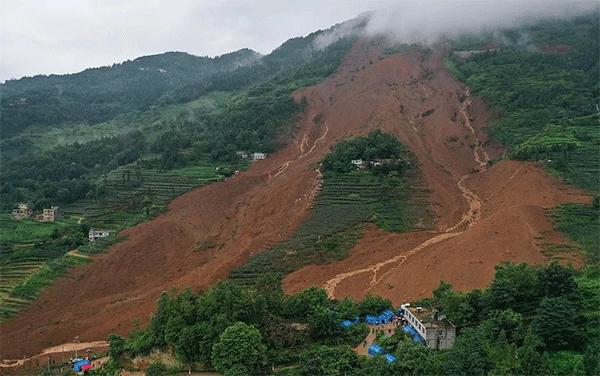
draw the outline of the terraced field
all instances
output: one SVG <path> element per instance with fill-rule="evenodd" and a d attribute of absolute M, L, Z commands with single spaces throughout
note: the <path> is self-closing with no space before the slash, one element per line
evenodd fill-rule
<path fill-rule="evenodd" d="M 65 212 L 73 216 L 81 216 L 85 218 L 85 222 L 91 226 L 113 230 L 119 230 L 136 224 L 162 211 L 173 198 L 196 187 L 218 181 L 224 177 L 216 172 L 216 165 L 206 164 L 198 164 L 179 169 L 167 171 L 160 171 L 158 160 L 147 160 L 120 167 L 110 172 L 100 179 L 107 192 L 97 199 L 86 199 L 64 208 Z"/>
<path fill-rule="evenodd" d="M 167 171 L 160 171 L 156 160 L 146 160 L 113 170 L 100 179 L 105 191 L 101 197 L 82 200 L 61 209 L 65 214 L 66 219 L 50 223 L 42 223 L 31 220 L 14 221 L 7 215 L 0 217 L 0 240 L 2 244 L 0 255 L 0 321 L 9 318 L 38 296 L 41 290 L 72 266 L 88 262 L 88 256 L 101 252 L 118 239 L 112 236 L 105 241 L 87 244 L 86 236 L 87 226 L 111 230 L 116 232 L 148 219 L 162 211 L 173 198 L 196 187 L 223 179 L 216 171 L 216 165 L 198 163 L 184 168 Z M 78 237 L 80 245 L 77 250 L 72 250 L 65 242 L 65 237 Z"/>
<path fill-rule="evenodd" d="M 269 249 L 259 253 L 251 258 L 248 263 L 232 273 L 229 278 L 243 285 L 253 285 L 264 275 L 274 273 L 280 278 L 308 264 L 321 263 L 344 258 L 361 236 L 361 230 L 364 223 L 371 222 L 388 231 L 405 231 L 431 227 L 431 217 L 427 208 L 427 190 L 420 182 L 420 178 L 413 172 L 404 178 L 377 177 L 368 172 L 344 173 L 326 173 L 321 190 L 317 196 L 309 218 L 304 221 L 291 239 L 274 245 Z"/>

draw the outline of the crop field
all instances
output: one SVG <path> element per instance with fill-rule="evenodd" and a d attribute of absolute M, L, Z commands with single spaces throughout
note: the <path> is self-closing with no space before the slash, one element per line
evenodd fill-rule
<path fill-rule="evenodd" d="M 103 228 L 116 231 L 131 226 L 151 217 L 164 209 L 170 200 L 196 187 L 217 181 L 223 178 L 216 171 L 216 165 L 208 164 L 197 164 L 175 170 L 163 171 L 159 170 L 157 161 L 152 160 L 123 166 L 110 172 L 100 179 L 106 190 L 105 194 L 95 199 L 84 199 L 64 208 L 65 212 L 71 215 L 84 217 L 86 223 L 93 227 Z"/>
<path fill-rule="evenodd" d="M 564 233 L 582 249 L 590 260 L 595 261 L 600 261 L 600 209 L 591 205 L 565 204 L 555 208 L 550 212 L 557 229 Z"/>
<path fill-rule="evenodd" d="M 51 235 L 54 230 L 66 227 L 72 225 L 74 221 L 46 222 L 39 222 L 32 219 L 26 219 L 19 221 L 15 221 L 8 214 L 0 215 L 0 243 L 31 243 L 39 241 Z"/>
<path fill-rule="evenodd" d="M 158 162 L 154 160 L 146 160 L 141 163 L 136 163 L 121 167 L 108 173 L 101 180 L 106 189 L 102 197 L 81 200 L 62 208 L 66 218 L 60 221 L 43 223 L 32 220 L 13 221 L 8 214 L 0 217 L 0 241 L 2 245 L 0 256 L 0 321 L 9 318 L 38 296 L 42 289 L 73 266 L 88 262 L 88 256 L 102 252 L 111 244 L 119 239 L 114 235 L 100 242 L 87 244 L 87 234 L 81 234 L 88 226 L 111 230 L 116 232 L 146 220 L 164 210 L 169 201 L 179 195 L 199 186 L 220 180 L 222 176 L 216 173 L 216 165 L 205 163 L 199 163 L 179 169 L 164 171 L 158 170 Z M 83 244 L 75 252 L 61 242 L 64 234 L 55 239 L 53 235 L 58 231 L 72 237 L 82 237 Z"/>
<path fill-rule="evenodd" d="M 377 177 L 368 172 L 336 173 L 325 174 L 321 190 L 317 196 L 309 218 L 302 223 L 291 239 L 274 245 L 270 249 L 260 252 L 251 258 L 248 263 L 234 271 L 229 278 L 243 285 L 253 285 L 262 275 L 274 273 L 281 277 L 311 263 L 323 264 L 330 261 L 343 259 L 361 236 L 363 223 L 373 222 L 385 230 L 398 232 L 430 227 L 432 225 L 427 203 L 427 190 L 421 185 L 419 177 L 414 175 L 402 178 L 388 177 Z"/>

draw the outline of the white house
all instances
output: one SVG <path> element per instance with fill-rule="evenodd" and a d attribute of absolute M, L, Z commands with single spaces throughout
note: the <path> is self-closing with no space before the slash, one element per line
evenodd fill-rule
<path fill-rule="evenodd" d="M 351 160 L 351 163 L 357 167 L 357 168 L 362 169 L 366 167 L 366 162 L 361 159 L 354 159 L 356 160 Z"/>
<path fill-rule="evenodd" d="M 266 159 L 267 155 L 266 153 L 258 152 L 254 152 L 252 155 L 252 160 L 256 161 L 257 160 L 262 160 Z"/>
<path fill-rule="evenodd" d="M 236 151 L 236 155 L 243 159 L 248 159 L 248 153 L 245 151 Z"/>
<path fill-rule="evenodd" d="M 106 230 L 102 230 L 94 229 L 93 228 L 89 230 L 88 237 L 90 242 L 94 242 L 98 240 L 99 239 L 107 237 L 110 235 L 110 231 Z"/>
<path fill-rule="evenodd" d="M 436 349 L 448 349 L 452 347 L 454 343 L 456 335 L 456 327 L 447 319 L 445 315 L 441 314 L 436 310 L 432 310 L 420 307 L 411 307 L 409 303 L 406 303 L 401 306 L 405 320 L 414 328 L 425 341 L 428 347 Z"/>

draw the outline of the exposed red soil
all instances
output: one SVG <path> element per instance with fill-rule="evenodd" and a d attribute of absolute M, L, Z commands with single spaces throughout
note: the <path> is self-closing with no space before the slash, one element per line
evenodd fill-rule
<path fill-rule="evenodd" d="M 365 234 L 346 260 L 322 266 L 309 266 L 289 276 L 284 283 L 287 292 L 314 285 L 321 286 L 336 275 L 384 262 L 375 279 L 367 272 L 343 280 L 335 286 L 335 296 L 363 296 L 368 290 L 392 298 L 396 303 L 429 293 L 443 278 L 460 289 L 481 288 L 491 279 L 494 266 L 502 260 L 544 262 L 536 237 L 552 229 L 542 209 L 560 202 L 590 201 L 584 193 L 563 187 L 530 163 L 503 162 L 483 172 L 469 175 L 480 166 L 475 156 L 485 161 L 486 151 L 492 158 L 501 153 L 501 149 L 481 148 L 486 141 L 484 128 L 489 116 L 482 102 L 475 97 L 465 102 L 465 88 L 450 77 L 443 67 L 441 50 L 425 60 L 416 52 L 379 59 L 380 48 L 359 42 L 345 59 L 336 74 L 324 82 L 294 94 L 296 99 L 307 97 L 309 106 L 296 125 L 295 138 L 288 146 L 234 178 L 197 189 L 174 200 L 166 214 L 123 232 L 129 239 L 116 245 L 88 265 L 74 269 L 50 287 L 22 314 L 0 325 L 3 359 L 39 353 L 43 348 L 71 341 L 76 334 L 84 341 L 105 339 L 109 332 L 128 333 L 136 319 L 146 323 L 160 291 L 191 286 L 195 289 L 205 288 L 226 277 L 231 270 L 242 264 L 253 254 L 289 237 L 305 217 L 319 185 L 318 162 L 339 139 L 379 129 L 396 134 L 416 155 L 425 179 L 432 191 L 431 201 L 438 220 L 435 232 L 388 233 L 366 225 Z M 207 240 L 221 247 L 204 251 L 194 250 Z M 424 241 L 445 234 L 448 238 L 428 247 L 423 245 Z M 421 78 L 426 67 L 435 73 L 431 79 Z M 478 200 L 465 201 L 465 192 L 471 192 Z M 410 257 L 401 253 L 419 248 Z M 321 113 L 323 121 L 312 121 Z"/>

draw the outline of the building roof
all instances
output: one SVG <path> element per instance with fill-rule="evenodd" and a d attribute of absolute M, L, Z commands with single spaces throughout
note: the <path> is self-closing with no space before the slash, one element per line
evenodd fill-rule
<path fill-rule="evenodd" d="M 444 315 L 437 311 L 429 308 L 421 307 L 414 307 L 410 306 L 404 308 L 407 309 L 423 324 L 431 324 L 431 326 L 454 326 Z"/>

